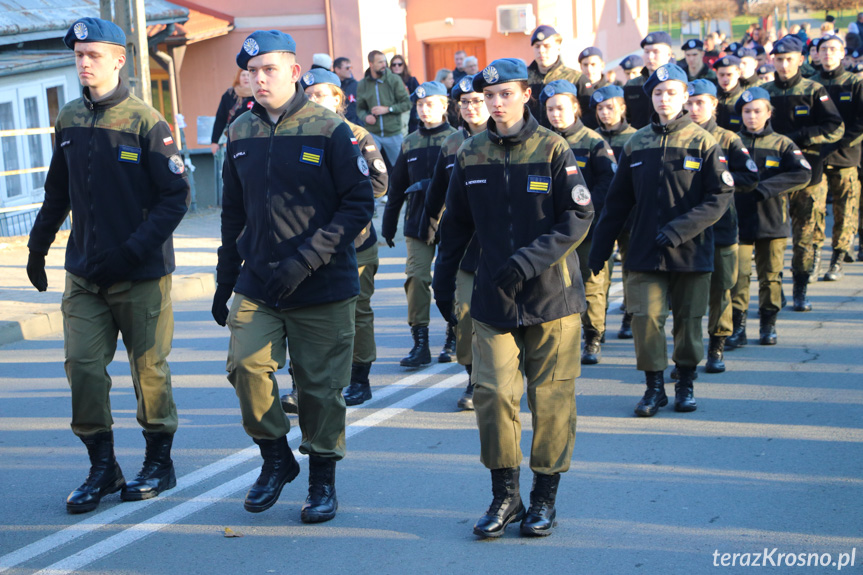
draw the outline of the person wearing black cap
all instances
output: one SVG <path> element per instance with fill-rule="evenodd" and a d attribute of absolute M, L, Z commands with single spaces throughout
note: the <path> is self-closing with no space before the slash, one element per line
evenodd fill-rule
<path fill-rule="evenodd" d="M 375 207 L 369 169 L 348 125 L 337 114 L 308 100 L 299 83 L 303 71 L 296 60 L 296 45 L 291 35 L 275 30 L 253 32 L 244 40 L 236 62 L 250 73 L 256 104 L 230 125 L 223 177 L 222 242 L 218 252 L 217 287 L 212 306 L 214 321 L 231 329 L 226 370 L 240 403 L 244 429 L 259 447 L 263 461 L 262 471 L 245 498 L 244 509 L 255 513 L 267 510 L 277 501 L 284 486 L 298 475 L 299 468 L 286 439 L 290 424 L 280 404 L 275 372 L 284 366 L 289 352 L 297 389 L 301 438 L 300 451 L 309 456 L 309 492 L 301 511 L 301 521 L 312 524 L 334 518 L 338 505 L 335 486 L 335 464 L 345 456 L 345 403 L 341 390 L 350 382 L 356 301 L 360 288 L 354 242 L 370 221 Z M 234 293 L 230 311 L 226 304 Z"/>
<path fill-rule="evenodd" d="M 698 79 L 706 79 L 715 82 L 716 78 L 715 72 L 704 62 L 704 45 L 702 41 L 697 39 L 691 39 L 683 44 L 684 56 L 686 63 L 686 67 L 687 75 L 690 81 Z"/>
<path fill-rule="evenodd" d="M 80 18 L 68 29 L 63 41 L 74 54 L 83 95 L 62 107 L 55 124 L 55 148 L 44 187 L 46 196 L 29 235 L 27 273 L 36 290 L 46 291 L 45 257 L 60 227 L 72 211 L 72 229 L 66 250 L 65 267 L 67 272 L 62 308 L 64 327 L 65 366 L 72 397 L 72 430 L 86 446 L 92 467 L 87 480 L 67 497 L 66 507 L 69 514 L 95 510 L 103 496 L 119 491 L 124 501 L 149 499 L 177 484 L 170 450 L 178 422 L 167 358 L 171 350 L 173 333 L 171 282 L 175 265 L 172 234 L 189 206 L 189 183 L 170 128 L 158 111 L 131 94 L 119 74 L 126 61 L 126 36 L 114 22 L 93 18 Z M 115 458 L 109 392 L 112 384 L 107 369 L 113 358 L 120 333 L 126 346 L 138 406 L 137 417 L 147 444 L 144 463 L 136 478 L 127 483 Z"/>
<path fill-rule="evenodd" d="M 578 94 L 578 102 L 581 112 L 580 120 L 589 129 L 596 129 L 598 125 L 594 114 L 589 113 L 592 94 L 597 90 L 609 84 L 604 73 L 605 64 L 602 53 L 597 47 L 588 47 L 580 52 L 578 58 L 580 67 L 583 75 L 581 85 L 577 86 Z"/>
<path fill-rule="evenodd" d="M 531 112 L 544 128 L 548 126 L 547 119 L 539 101 L 538 97 L 545 85 L 554 80 L 566 80 L 577 85 L 583 81 L 581 72 L 566 66 L 561 58 L 562 38 L 558 32 L 552 27 L 547 25 L 540 25 L 534 31 L 530 39 L 535 58 L 528 67 L 528 81 L 533 97 L 528 105 Z"/>
<path fill-rule="evenodd" d="M 775 67 L 771 64 L 763 64 L 758 67 L 757 73 L 762 85 L 767 82 L 771 82 L 775 80 Z"/>
<path fill-rule="evenodd" d="M 464 77 L 455 84 L 451 92 L 453 100 L 458 102 L 462 122 L 460 128 L 444 140 L 434 170 L 434 174 L 427 190 L 423 220 L 428 222 L 426 242 L 435 241 L 445 204 L 446 195 L 459 148 L 466 139 L 486 130 L 489 114 L 481 92 L 474 92 L 472 75 Z M 471 378 L 473 364 L 472 343 L 473 326 L 470 313 L 470 304 L 479 257 L 479 245 L 474 237 L 469 244 L 457 270 L 455 298 L 453 304 L 456 338 L 456 361 L 464 366 L 470 378 L 465 390 L 457 402 L 458 409 L 474 410 L 473 400 L 474 384 Z"/>
<path fill-rule="evenodd" d="M 858 170 L 861 160 L 861 142 L 863 138 L 863 85 L 857 77 L 843 69 L 844 42 L 838 34 L 821 37 L 818 47 L 822 71 L 811 79 L 824 86 L 842 116 L 845 127 L 844 135 L 837 143 L 822 145 L 821 155 L 825 165 L 824 172 L 829 193 L 833 195 L 833 207 L 832 254 L 830 267 L 823 277 L 825 281 L 841 280 L 843 263 L 852 249 L 854 238 L 858 230 L 858 212 L 860 200 L 860 182 L 858 178 Z M 824 229 L 819 229 L 815 249 L 819 252 L 824 240 Z"/>
<path fill-rule="evenodd" d="M 720 373 L 725 371 L 724 354 L 724 345 L 727 337 L 733 334 L 733 319 L 731 293 L 738 276 L 738 219 L 734 199 L 720 220 L 713 226 L 714 242 L 714 267 L 710 282 L 708 329 L 709 338 L 706 367 L 706 373 Z M 735 198 L 740 194 L 751 192 L 758 183 L 758 169 L 739 137 L 734 132 L 719 127 L 715 121 L 715 111 L 718 103 L 715 84 L 703 79 L 690 82 L 686 108 L 692 121 L 707 131 L 717 140 L 723 153 L 723 162 L 731 173 L 735 184 Z"/>
<path fill-rule="evenodd" d="M 655 32 L 647 35 L 641 42 L 641 46 L 644 51 L 644 67 L 641 71 L 641 75 L 627 82 L 624 88 L 627 110 L 627 117 L 630 124 L 637 129 L 650 125 L 653 110 L 650 99 L 643 89 L 645 82 L 655 70 L 671 61 L 672 56 L 671 39 L 667 32 Z"/>
<path fill-rule="evenodd" d="M 548 84 L 543 90 L 540 98 L 547 112 L 552 129 L 566 139 L 592 197 L 595 211 L 601 211 L 606 192 L 616 169 L 614 155 L 608 144 L 599 134 L 588 128 L 581 122 L 581 111 L 577 98 L 577 88 L 568 81 L 558 80 Z M 583 336 L 584 342 L 580 363 L 587 365 L 598 364 L 601 360 L 601 342 L 605 339 L 607 305 L 610 286 L 610 273 L 611 261 L 596 275 L 587 267 L 587 258 L 590 250 L 592 227 L 576 249 L 585 290 L 587 309 L 582 315 Z"/>
<path fill-rule="evenodd" d="M 735 132 L 739 131 L 742 125 L 740 116 L 735 112 L 735 104 L 744 90 L 739 82 L 741 77 L 740 60 L 736 55 L 722 56 L 714 62 L 713 66 L 717 76 L 717 95 L 718 103 L 716 111 L 716 124 L 725 129 Z"/>
<path fill-rule="evenodd" d="M 521 533 L 532 537 L 552 534 L 556 516 L 555 502 L 561 474 L 570 468 L 576 428 L 575 380 L 581 371 L 577 355 L 570 351 L 579 347 L 580 313 L 586 308 L 576 247 L 588 231 L 593 215 L 591 197 L 568 145 L 563 138 L 539 126 L 525 105 L 531 97 L 527 67 L 518 59 L 497 59 L 474 78 L 474 91 L 481 92 L 491 115 L 487 130 L 467 140 L 458 151 L 441 224 L 441 246 L 435 269 L 433 286 L 438 306 L 448 319 L 455 289 L 456 269 L 475 233 L 481 252 L 470 309 L 474 325 L 474 400 L 483 464 L 491 471 L 493 500 L 485 515 L 473 527 L 479 537 L 500 537 L 509 523 L 521 520 Z M 519 467 L 521 462 L 519 402 L 524 392 L 525 377 L 534 430 L 529 464 L 535 475 L 526 513 L 519 491 Z"/>
<path fill-rule="evenodd" d="M 734 53 L 739 59 L 739 65 L 741 72 L 740 85 L 744 90 L 747 88 L 760 85 L 761 83 L 757 73 L 759 63 L 757 59 L 757 51 L 753 48 L 741 47 Z"/>
<path fill-rule="evenodd" d="M 456 130 L 447 121 L 446 115 L 448 103 L 447 89 L 441 82 L 425 82 L 419 86 L 410 97 L 416 104 L 421 126 L 406 137 L 393 169 L 387 203 L 383 214 L 381 234 L 389 246 L 393 248 L 401 209 L 405 204 L 404 233 L 407 246 L 406 279 L 404 286 L 408 305 L 408 321 L 413 339 L 413 348 L 399 363 L 403 367 L 414 369 L 430 363 L 429 332 L 431 297 L 431 272 L 436 246 L 425 241 L 428 219 L 423 219 L 426 191 L 444 140 Z M 455 352 L 455 329 L 453 321 L 448 321 L 444 350 L 438 360 L 442 362 L 451 361 L 451 354 Z"/>
<path fill-rule="evenodd" d="M 664 369 L 668 366 L 665 326 L 670 304 L 674 318 L 674 360 L 679 377 L 675 390 L 675 411 L 688 412 L 696 410 L 693 388 L 696 367 L 704 355 L 701 325 L 708 303 L 710 276 L 713 269 L 713 226 L 727 210 L 731 201 L 734 181 L 722 160 L 722 150 L 710 134 L 693 123 L 682 109 L 688 97 L 686 73 L 673 63 L 657 67 L 643 87 L 655 109 L 650 126 L 640 129 L 625 145 L 594 234 L 589 260 L 590 269 L 597 273 L 603 268 L 628 217 L 633 214 L 630 248 L 625 265 L 630 273 L 625 285 L 627 310 L 633 314 L 632 324 L 638 369 L 645 372 L 646 392 L 634 410 L 637 415 L 648 418 L 669 402 L 664 387 Z"/>
<path fill-rule="evenodd" d="M 616 161 L 620 156 L 624 145 L 636 130 L 627 123 L 625 116 L 626 108 L 623 89 L 617 86 L 607 86 L 594 93 L 591 99 L 590 106 L 596 117 L 599 125 L 597 131 L 608 143 L 612 150 Z M 617 239 L 617 243 L 621 261 L 623 285 L 627 283 L 628 272 L 625 267 L 625 262 L 629 248 L 631 219 L 629 219 Z M 632 315 L 626 308 L 625 290 L 624 288 L 623 315 L 617 335 L 618 339 L 633 339 L 631 327 Z M 614 270 L 610 266 L 609 271 L 609 283 Z"/>
<path fill-rule="evenodd" d="M 793 240 L 792 273 L 794 284 L 794 311 L 804 312 L 811 310 L 811 305 L 806 296 L 807 286 L 811 276 L 816 278 L 816 254 L 820 258 L 816 251 L 816 227 L 823 224 L 826 214 L 826 185 L 822 182 L 823 161 L 820 155 L 822 145 L 840 142 L 845 130 L 843 119 L 824 86 L 802 77 L 800 73 L 803 45 L 799 38 L 788 35 L 775 43 L 772 52 L 776 69 L 776 81 L 761 86 L 770 94 L 771 103 L 774 108 L 771 121 L 773 129 L 778 133 L 787 136 L 798 145 L 812 168 L 812 179 L 807 187 L 790 194 L 790 213 L 792 222 Z"/>
<path fill-rule="evenodd" d="M 623 87 L 627 82 L 640 76 L 644 65 L 644 59 L 639 55 L 629 55 L 620 61 L 620 67 L 624 73 L 621 80 L 615 80 L 615 84 L 621 87 Z"/>
<path fill-rule="evenodd" d="M 773 345 L 777 344 L 776 319 L 782 308 L 781 272 L 784 265 L 784 251 L 791 231 L 787 215 L 789 194 L 806 186 L 811 176 L 810 166 L 800 150 L 790 139 L 773 131 L 770 120 L 772 107 L 769 93 L 761 87 L 753 87 L 743 93 L 736 104 L 745 124 L 740 136 L 759 172 L 759 183 L 753 192 L 735 195 L 739 225 L 738 272 L 732 295 L 734 332 L 726 341 L 728 350 L 747 345 L 746 324 L 750 295 L 750 283 L 753 249 L 759 288 L 760 345 Z"/>

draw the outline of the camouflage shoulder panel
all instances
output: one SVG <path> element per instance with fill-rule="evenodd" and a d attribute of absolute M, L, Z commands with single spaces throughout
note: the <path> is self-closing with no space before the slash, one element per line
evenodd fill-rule
<path fill-rule="evenodd" d="M 762 145 L 759 147 L 780 151 L 784 150 L 795 145 L 793 141 L 788 137 L 773 131 L 771 134 L 765 135 L 762 139 Z"/>
<path fill-rule="evenodd" d="M 604 138 L 600 134 L 594 130 L 589 128 L 585 128 L 587 141 L 590 143 L 590 149 L 594 148 L 597 144 L 601 142 L 605 142 Z"/>
<path fill-rule="evenodd" d="M 575 84 L 582 75 L 580 71 L 567 67 L 565 64 L 561 63 L 561 65 L 546 76 L 545 81 L 546 84 L 555 80 L 567 80 L 574 84 Z"/>
<path fill-rule="evenodd" d="M 716 126 L 714 130 L 710 132 L 717 141 L 724 152 L 728 152 L 732 143 L 740 137 L 735 133 L 722 127 Z"/>
<path fill-rule="evenodd" d="M 660 138 L 659 138 L 650 125 L 649 125 L 635 131 L 625 145 L 625 150 L 628 155 L 631 155 L 632 151 L 656 147 L 659 143 Z"/>
<path fill-rule="evenodd" d="M 495 145 L 488 138 L 487 131 L 465 140 L 459 148 L 457 153 L 461 166 L 504 165 L 504 147 Z"/>
<path fill-rule="evenodd" d="M 147 135 L 157 123 L 166 122 L 159 112 L 135 96 L 131 95 L 126 99 L 117 105 L 106 110 L 98 120 L 96 126 L 100 128 L 121 132 L 137 134 L 142 137 Z"/>
<path fill-rule="evenodd" d="M 633 86 L 638 87 L 643 86 L 646 80 L 643 75 L 638 75 L 637 77 L 629 80 L 625 83 L 624 87 Z"/>
<path fill-rule="evenodd" d="M 422 139 L 419 133 L 419 129 L 409 134 L 403 139 L 402 148 L 403 151 L 409 151 L 423 147 L 422 144 Z"/>
<path fill-rule="evenodd" d="M 55 125 L 59 129 L 63 129 L 77 127 L 89 127 L 92 118 L 92 114 L 85 105 L 83 98 L 79 98 L 69 102 L 63 106 L 58 114 Z"/>
<path fill-rule="evenodd" d="M 451 126 L 452 125 L 447 124 L 448 129 L 436 134 L 430 138 L 430 144 L 432 147 L 436 147 L 440 148 L 443 144 L 446 139 L 451 135 L 456 132 L 456 129 Z"/>
<path fill-rule="evenodd" d="M 308 100 L 295 114 L 279 123 L 275 131 L 276 136 L 288 135 L 317 136 L 331 137 L 335 131 L 344 121 L 339 115 L 326 108 Z"/>
<path fill-rule="evenodd" d="M 269 137 L 270 133 L 270 128 L 259 118 L 248 110 L 236 117 L 230 125 L 228 129 L 228 137 L 230 141 L 235 141 L 258 137 Z"/>
<path fill-rule="evenodd" d="M 364 128 L 347 120 L 344 121 L 348 124 L 354 136 L 354 137 L 358 142 L 362 141 L 365 137 L 369 135 L 369 132 Z"/>
<path fill-rule="evenodd" d="M 570 144 L 560 135 L 553 131 L 540 126 L 519 149 L 524 158 L 529 159 L 531 162 L 544 161 L 550 162 L 554 157 L 564 153 L 570 149 Z"/>
<path fill-rule="evenodd" d="M 719 143 L 708 131 L 694 123 L 692 123 L 673 133 L 668 137 L 668 147 L 705 150 Z"/>
<path fill-rule="evenodd" d="M 458 150 L 467 138 L 464 130 L 459 130 L 452 134 L 448 135 L 441 146 L 443 155 L 448 156 L 455 155 Z"/>

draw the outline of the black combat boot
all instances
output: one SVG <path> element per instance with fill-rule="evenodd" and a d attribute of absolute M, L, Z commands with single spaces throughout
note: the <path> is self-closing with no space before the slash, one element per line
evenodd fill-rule
<path fill-rule="evenodd" d="M 777 312 L 772 310 L 760 309 L 760 334 L 759 345 L 777 345 L 777 335 L 775 327 Z"/>
<path fill-rule="evenodd" d="M 675 366 L 670 373 L 670 379 L 674 381 L 678 381 L 680 377 L 679 372 L 677 366 Z M 698 375 L 697 371 L 693 374 L 693 379 L 697 379 Z"/>
<path fill-rule="evenodd" d="M 449 363 L 453 361 L 453 357 L 456 352 L 456 336 L 455 327 L 452 323 L 447 323 L 445 344 L 438 357 L 438 363 Z"/>
<path fill-rule="evenodd" d="M 807 283 L 813 283 L 817 282 L 820 277 L 821 279 L 822 261 L 822 251 L 820 246 L 814 246 L 814 250 L 813 265 L 812 271 L 807 278 Z"/>
<path fill-rule="evenodd" d="M 829 270 L 824 275 L 824 281 L 839 281 L 843 276 L 843 264 L 845 260 L 846 252 L 842 250 L 834 250 L 833 253 Z"/>
<path fill-rule="evenodd" d="M 344 393 L 345 402 L 347 406 L 359 405 L 371 399 L 372 395 L 370 387 L 369 375 L 371 364 L 352 364 L 351 371 L 351 381 Z"/>
<path fill-rule="evenodd" d="M 88 512 L 97 508 L 102 497 L 121 490 L 125 484 L 124 476 L 115 458 L 113 432 L 107 431 L 87 436 L 79 437 L 87 449 L 91 467 L 87 478 L 84 483 L 75 490 L 67 497 L 66 504 L 67 512 L 74 514 Z"/>
<path fill-rule="evenodd" d="M 732 335 L 728 336 L 725 341 L 725 350 L 732 350 L 747 345 L 746 325 L 747 315 L 746 310 L 741 310 L 733 309 L 732 312 L 733 330 Z"/>
<path fill-rule="evenodd" d="M 581 364 L 586 365 L 591 365 L 598 364 L 601 359 L 601 343 L 602 334 L 598 331 L 592 328 L 585 328 L 584 333 L 584 345 L 581 357 Z"/>
<path fill-rule="evenodd" d="M 706 373 L 723 373 L 726 369 L 724 362 L 724 349 L 726 336 L 716 336 L 710 335 L 709 340 L 706 367 Z"/>
<path fill-rule="evenodd" d="M 280 400 L 284 413 L 298 414 L 298 401 L 296 385 L 293 376 L 293 371 L 292 366 L 289 362 L 288 371 L 291 378 L 292 385 L 292 389 L 290 393 L 281 396 Z"/>
<path fill-rule="evenodd" d="M 301 520 L 305 523 L 318 523 L 328 521 L 335 517 L 338 506 L 335 485 L 336 460 L 315 455 L 309 455 L 309 493 L 301 510 Z"/>
<path fill-rule="evenodd" d="M 678 412 L 690 412 L 697 410 L 697 405 L 693 395 L 693 389 L 696 371 L 696 367 L 689 367 L 677 366 L 677 370 L 679 374 L 679 379 L 675 385 L 675 402 L 674 409 Z"/>
<path fill-rule="evenodd" d="M 659 408 L 667 405 L 668 399 L 664 387 L 664 375 L 663 371 L 646 371 L 645 376 L 647 389 L 644 395 L 635 408 L 636 415 L 643 417 L 651 417 L 656 414 Z"/>
<path fill-rule="evenodd" d="M 797 312 L 806 312 L 811 311 L 812 307 L 806 295 L 810 274 L 806 273 L 795 273 L 793 276 L 793 310 Z"/>
<path fill-rule="evenodd" d="M 431 363 L 428 336 L 428 326 L 412 326 L 411 330 L 414 342 L 414 346 L 406 357 L 399 362 L 402 367 L 413 368 L 417 368 Z"/>
<path fill-rule="evenodd" d="M 460 410 L 474 410 L 473 396 L 474 392 L 474 385 L 471 378 L 472 370 L 472 364 L 465 365 L 465 368 L 469 377 L 468 383 L 462 395 L 459 399 L 457 405 Z"/>
<path fill-rule="evenodd" d="M 484 538 L 496 538 L 502 535 L 509 524 L 515 521 L 521 521 L 525 515 L 525 510 L 519 492 L 519 468 L 491 469 L 493 500 L 485 515 L 478 520 L 473 529 L 475 534 Z"/>
<path fill-rule="evenodd" d="M 174 488 L 176 484 L 176 477 L 171 454 L 173 434 L 169 433 L 158 433 L 142 431 L 146 443 L 145 458 L 141 469 L 135 479 L 127 483 L 121 492 L 121 499 L 125 501 L 135 501 L 149 499 L 157 496 L 162 492 Z"/>
<path fill-rule="evenodd" d="M 300 468 L 288 444 L 287 437 L 283 437 L 273 440 L 253 439 L 259 447 L 264 462 L 259 476 L 247 494 L 244 504 L 246 510 L 253 513 L 263 512 L 271 507 L 276 503 L 285 484 L 290 482 L 298 475 Z"/>
<path fill-rule="evenodd" d="M 620 328 L 617 335 L 618 339 L 632 339 L 633 337 L 631 328 L 632 314 L 624 312 Z"/>
<path fill-rule="evenodd" d="M 530 507 L 521 523 L 520 530 L 521 534 L 532 536 L 549 536 L 556 525 L 556 516 L 555 501 L 561 474 L 548 475 L 535 473 L 530 498 Z"/>

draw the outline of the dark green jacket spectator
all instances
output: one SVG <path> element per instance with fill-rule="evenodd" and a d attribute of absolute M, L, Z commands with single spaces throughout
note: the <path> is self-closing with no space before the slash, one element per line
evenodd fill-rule
<path fill-rule="evenodd" d="M 408 92 L 400 77 L 392 73 L 389 69 L 385 69 L 381 77 L 376 79 L 367 71 L 364 78 L 357 85 L 357 115 L 363 127 L 376 136 L 387 137 L 402 133 L 402 118 L 401 114 L 410 110 L 411 104 Z M 365 124 L 366 117 L 374 106 L 385 106 L 390 108 L 390 113 L 378 117 L 374 124 Z"/>

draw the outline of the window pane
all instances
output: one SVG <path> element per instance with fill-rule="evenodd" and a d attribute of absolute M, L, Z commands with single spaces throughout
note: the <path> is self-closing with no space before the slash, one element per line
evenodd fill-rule
<path fill-rule="evenodd" d="M 27 136 L 31 167 L 36 168 L 45 167 L 43 151 L 43 140 L 49 137 L 47 135 L 31 135 Z M 24 98 L 25 123 L 27 128 L 40 128 L 39 117 L 38 99 L 35 97 Z M 33 190 L 43 188 L 46 177 L 46 172 L 30 173 Z"/>
<path fill-rule="evenodd" d="M 5 171 L 21 169 L 20 164 L 18 148 L 18 137 L 2 137 L 0 140 L 0 149 L 3 157 L 2 168 Z M 14 120 L 12 102 L 0 103 L 0 130 L 11 130 L 16 128 Z M 23 192 L 20 176 L 4 176 L 7 198 L 19 197 Z"/>

